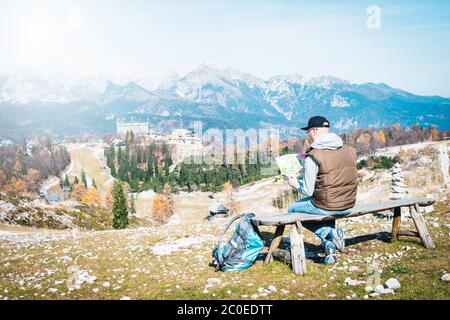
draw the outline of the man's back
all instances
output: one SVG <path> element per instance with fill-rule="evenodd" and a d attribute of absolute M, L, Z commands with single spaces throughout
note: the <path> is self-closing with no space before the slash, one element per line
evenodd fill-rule
<path fill-rule="evenodd" d="M 343 210 L 354 207 L 356 200 L 358 175 L 356 165 L 356 154 L 353 148 L 347 145 L 341 147 L 333 150 L 329 149 L 312 149 L 308 152 L 308 156 L 312 157 L 318 166 L 318 171 L 315 183 L 314 192 L 311 201 L 318 207 L 325 210 Z"/>

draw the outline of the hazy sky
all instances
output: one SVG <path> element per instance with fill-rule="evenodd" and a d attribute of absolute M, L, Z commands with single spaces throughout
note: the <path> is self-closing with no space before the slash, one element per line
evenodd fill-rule
<path fill-rule="evenodd" d="M 11 66 L 25 66 L 69 64 L 83 70 L 93 71 L 125 67 L 129 64 L 159 65 L 182 71 L 204 62 L 224 67 L 231 66 L 264 78 L 277 74 L 298 73 L 305 76 L 332 75 L 354 82 L 383 82 L 418 94 L 450 96 L 450 1 L 444 1 L 340 1 L 257 1 L 239 0 L 235 1 L 215 0 L 194 1 L 188 0 L 173 1 L 131 0 L 126 1 L 100 0 L 95 1 L 67 0 L 0 0 L 0 68 L 6 69 Z M 382 11 L 378 20 L 374 11 L 366 12 L 370 5 L 375 5 Z"/>

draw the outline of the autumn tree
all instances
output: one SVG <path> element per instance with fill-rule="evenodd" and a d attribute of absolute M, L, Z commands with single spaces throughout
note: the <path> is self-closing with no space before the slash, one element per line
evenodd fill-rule
<path fill-rule="evenodd" d="M 72 188 L 71 195 L 71 199 L 77 201 L 82 201 L 83 197 L 86 193 L 86 189 L 81 181 L 79 181 L 79 182 L 73 185 Z"/>
<path fill-rule="evenodd" d="M 38 187 L 39 177 L 39 171 L 35 169 L 31 168 L 29 168 L 26 177 L 26 181 L 28 184 L 29 190 L 34 191 L 36 191 Z"/>
<path fill-rule="evenodd" d="M 224 185 L 223 187 L 223 191 L 225 195 L 225 206 L 228 208 L 230 215 L 234 215 L 237 211 L 236 203 L 233 196 L 234 191 L 233 186 L 230 182 L 231 181 L 227 181 Z"/>
<path fill-rule="evenodd" d="M 170 201 L 165 195 L 161 194 L 157 194 L 153 199 L 152 204 L 152 218 L 156 221 L 162 224 L 166 223 L 173 213 L 172 209 L 170 205 Z"/>
<path fill-rule="evenodd" d="M 13 177 L 10 179 L 9 186 L 9 191 L 16 193 L 22 193 L 27 192 L 27 186 L 25 182 L 20 178 L 16 179 L 17 178 Z"/>
<path fill-rule="evenodd" d="M 167 182 L 164 186 L 162 193 L 168 200 L 170 208 L 173 210 L 171 210 L 173 213 L 174 209 L 174 200 L 172 192 L 172 188 L 171 187 Z"/>
<path fill-rule="evenodd" d="M 104 199 L 103 204 L 105 208 L 109 211 L 112 211 L 114 199 L 113 196 L 113 186 L 110 185 L 106 190 Z"/>
<path fill-rule="evenodd" d="M 15 177 L 17 177 L 21 175 L 22 169 L 22 163 L 18 160 L 17 159 L 14 165 L 13 170 L 12 172 Z"/>
<path fill-rule="evenodd" d="M 439 141 L 439 133 L 436 128 L 437 127 L 431 126 L 430 129 L 430 134 L 431 138 L 430 136 L 431 141 Z"/>
<path fill-rule="evenodd" d="M 82 202 L 90 206 L 99 206 L 101 201 L 100 200 L 100 196 L 96 188 L 92 187 L 91 186 L 83 196 L 82 198 Z"/>
<path fill-rule="evenodd" d="M 4 189 L 2 188 L 6 185 L 7 181 L 6 176 L 2 170 L 0 170 L 0 189 Z"/>

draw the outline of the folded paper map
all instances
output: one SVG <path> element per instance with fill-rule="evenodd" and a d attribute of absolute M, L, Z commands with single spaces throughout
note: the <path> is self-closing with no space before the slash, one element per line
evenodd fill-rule
<path fill-rule="evenodd" d="M 303 165 L 298 155 L 296 154 L 290 154 L 282 156 L 276 158 L 276 161 L 281 173 L 281 175 L 288 177 L 297 177 L 303 174 Z"/>

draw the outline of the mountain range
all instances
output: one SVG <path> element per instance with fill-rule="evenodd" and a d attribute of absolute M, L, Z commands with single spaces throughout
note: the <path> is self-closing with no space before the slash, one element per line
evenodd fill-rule
<path fill-rule="evenodd" d="M 231 68 L 221 69 L 204 63 L 182 76 L 173 71 L 150 68 L 125 76 L 106 74 L 82 76 L 70 70 L 52 73 L 23 71 L 11 73 L 0 73 L 0 136 L 16 139 L 45 134 L 55 136 L 87 133 L 102 134 L 115 131 L 115 120 L 130 120 L 149 121 L 159 132 L 180 126 L 189 127 L 193 121 L 203 121 L 204 128 L 214 127 L 247 129 L 275 126 L 285 133 L 295 133 L 305 124 L 310 116 L 323 115 L 327 117 L 336 131 L 346 131 L 358 127 L 380 127 L 396 123 L 406 126 L 416 124 L 425 126 L 434 125 L 443 130 L 450 130 L 450 99 L 437 96 L 420 96 L 380 83 L 368 83 L 356 84 L 331 76 L 316 77 L 307 80 L 296 74 L 275 76 L 265 79 Z"/>

